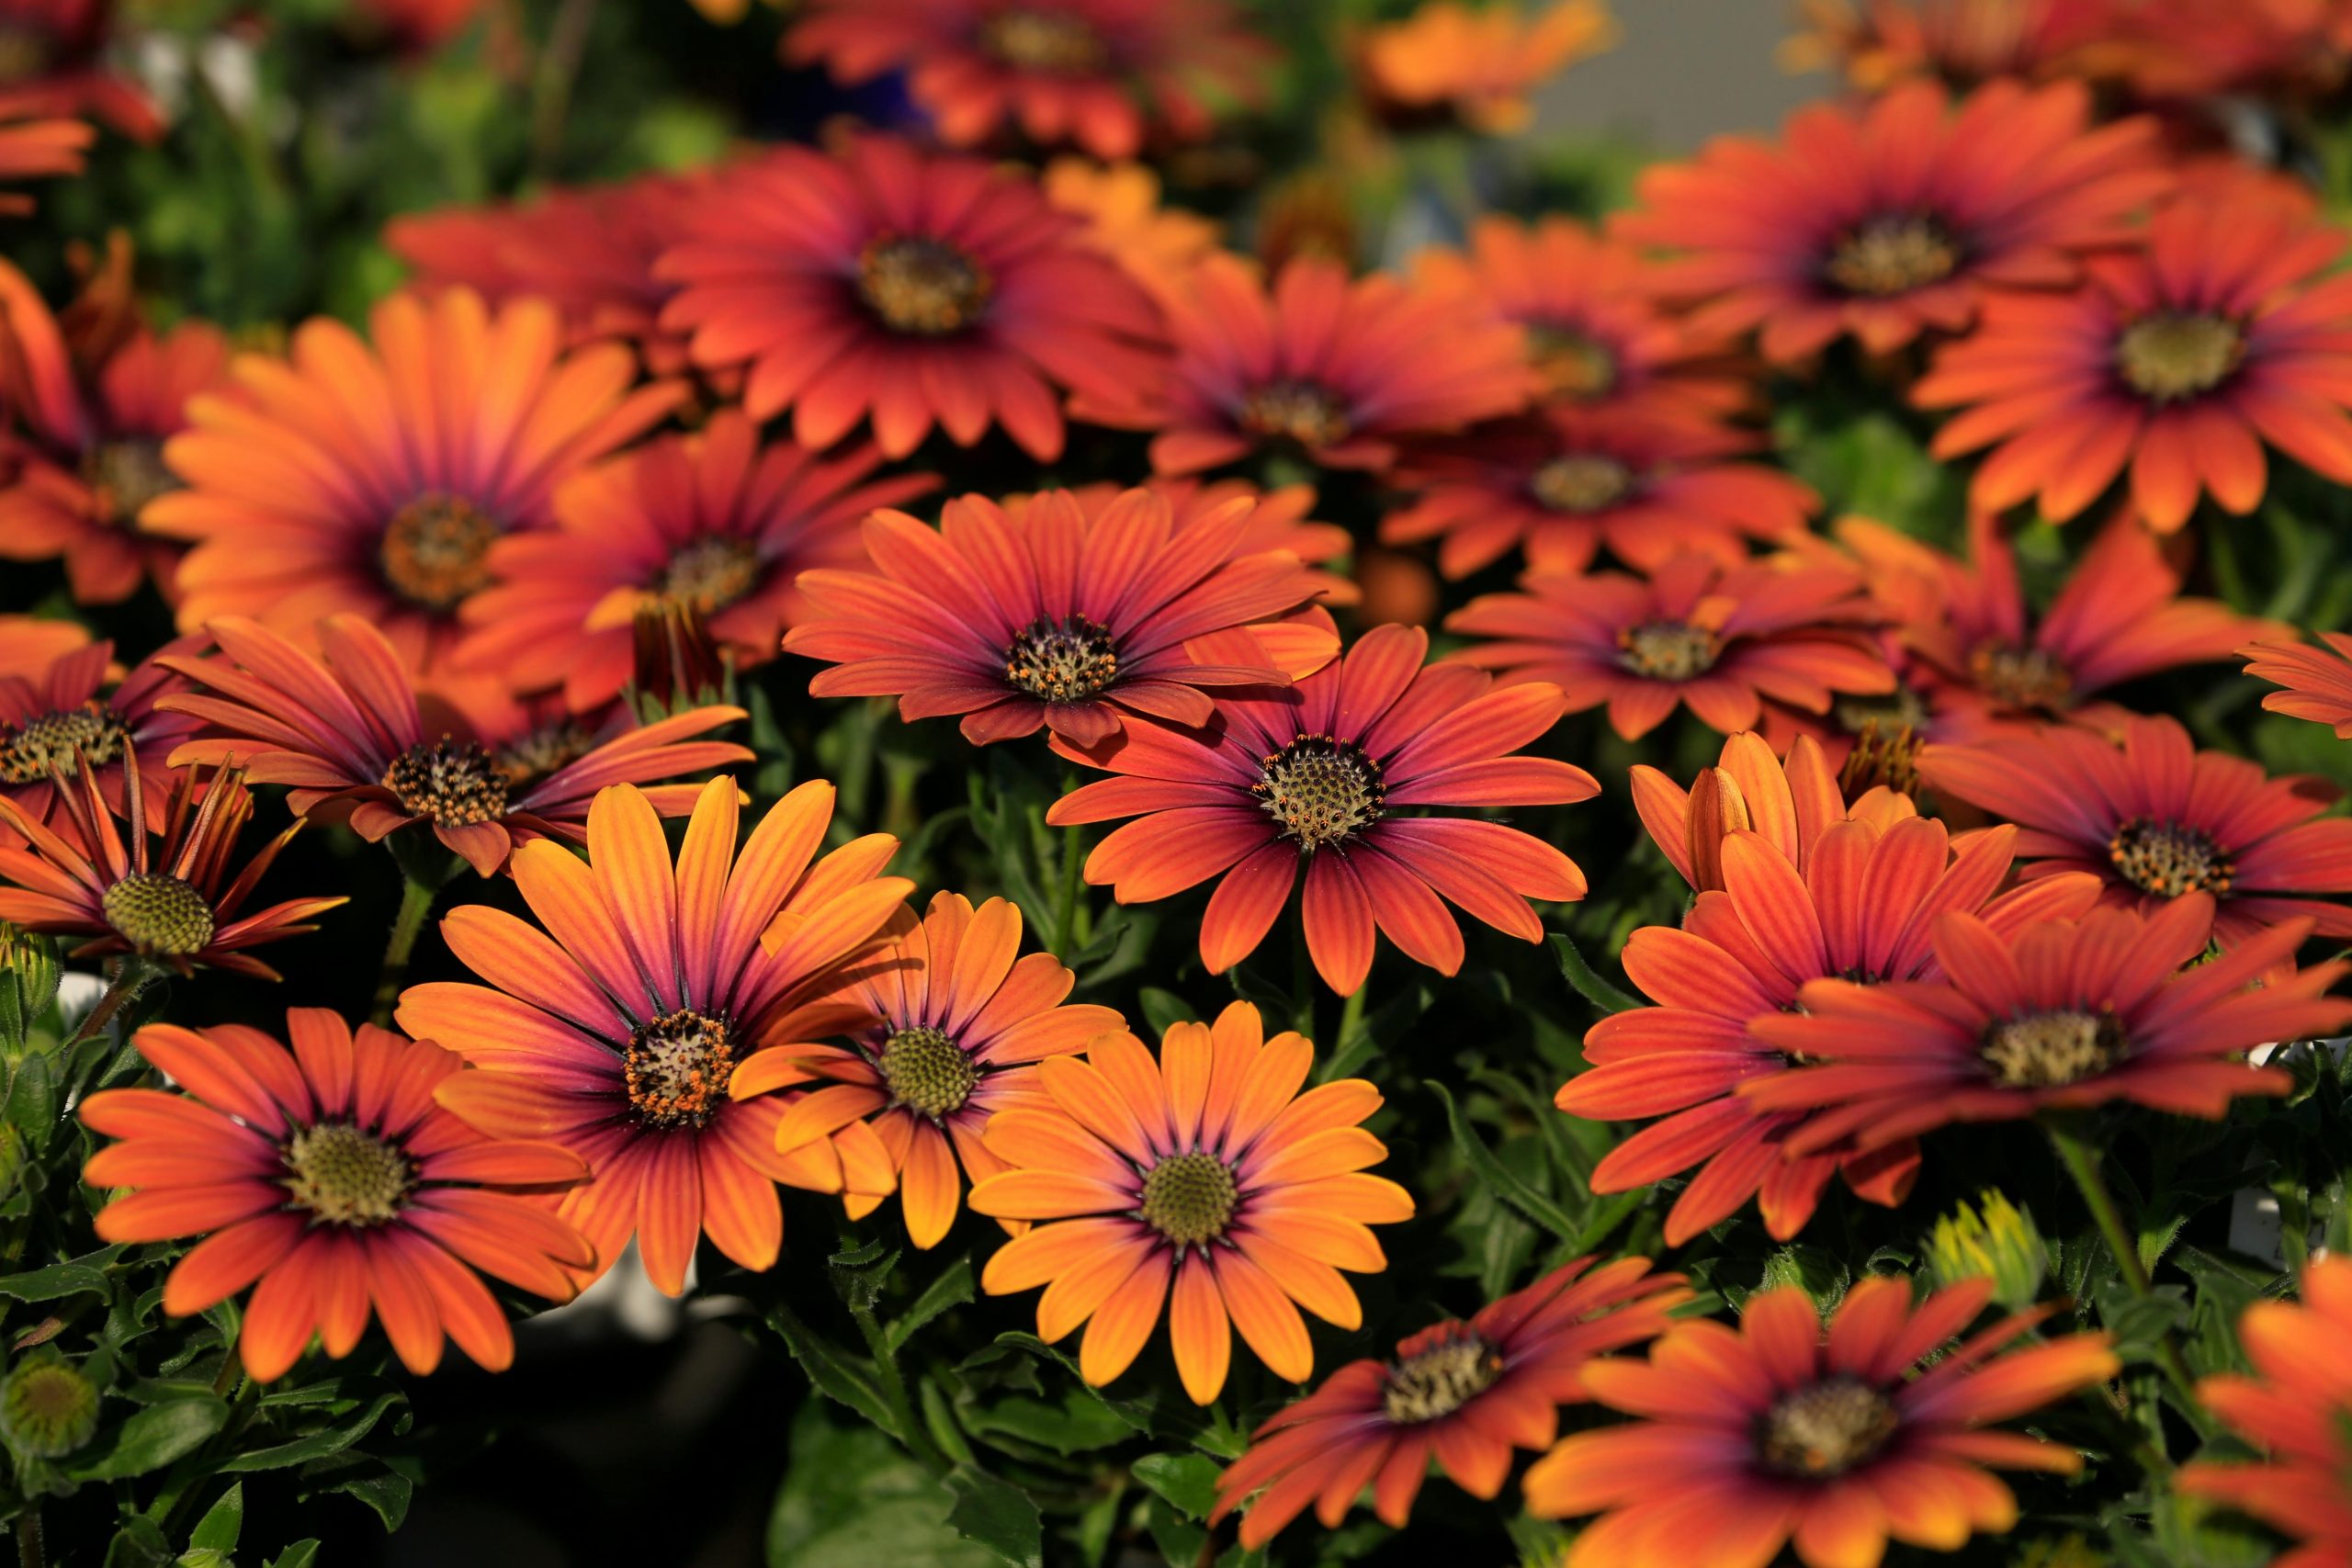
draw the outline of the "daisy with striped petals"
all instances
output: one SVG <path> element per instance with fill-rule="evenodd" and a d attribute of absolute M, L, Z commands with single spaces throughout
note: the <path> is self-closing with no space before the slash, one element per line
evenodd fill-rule
<path fill-rule="evenodd" d="M 1526 1474 L 1528 1509 L 1544 1518 L 1599 1514 L 1570 1547 L 1566 1568 L 1629 1568 L 1668 1562 L 1720 1568 L 1764 1568 L 1790 1546 L 1806 1568 L 1877 1568 L 1890 1540 L 1951 1552 L 1974 1533 L 2000 1533 L 2016 1523 L 2018 1504 L 1992 1468 L 2074 1474 L 2082 1465 L 2075 1450 L 2020 1433 L 1988 1429 L 2115 1376 L 2121 1367 L 2104 1333 L 2017 1344 L 2057 1309 L 2050 1304 L 2003 1319 L 1919 1368 L 1984 1311 L 1993 1281 L 1973 1280 L 1912 1303 L 1909 1280 L 1881 1276 L 1865 1279 L 1848 1293 L 1825 1334 L 1816 1305 L 1803 1289 L 1787 1285 L 1751 1297 L 1737 1330 L 1706 1320 L 1680 1323 L 1657 1340 L 1646 1361 L 1602 1360 L 1586 1369 L 1585 1386 L 1594 1401 L 1638 1418 L 1634 1423 L 1572 1434 Z"/>
<path fill-rule="evenodd" d="M 909 908 L 893 915 L 887 944 L 847 972 L 841 996 L 865 1014 L 847 1045 L 787 1045 L 754 1054 L 733 1076 L 731 1093 L 740 1100 L 800 1084 L 776 1128 L 776 1152 L 788 1156 L 860 1122 L 871 1127 L 890 1157 L 910 1239 L 919 1249 L 933 1247 L 947 1234 L 962 1201 L 960 1170 L 977 1183 L 1007 1168 L 981 1139 L 992 1114 L 1043 1100 L 1035 1064 L 1046 1057 L 1080 1051 L 1099 1035 L 1125 1025 L 1118 1011 L 1100 1005 L 1063 1005 L 1076 976 L 1049 953 L 1018 955 L 1023 922 L 1018 907 L 998 897 L 977 908 L 961 895 L 941 892 L 920 920 Z M 849 1217 L 861 1219 L 882 1201 L 876 1193 L 847 1194 Z"/>
<path fill-rule="evenodd" d="M 1312 1503 L 1322 1526 L 1335 1529 L 1366 1485 L 1381 1520 L 1403 1529 L 1432 1459 L 1460 1487 L 1484 1500 L 1497 1496 L 1509 1474 L 1513 1449 L 1547 1450 L 1555 1439 L 1558 1406 L 1584 1402 L 1583 1371 L 1591 1359 L 1650 1340 L 1667 1328 L 1669 1310 L 1692 1298 L 1680 1275 L 1650 1273 L 1649 1259 L 1631 1257 L 1590 1270 L 1589 1257 L 1567 1263 L 1529 1287 L 1487 1305 L 1466 1322 L 1448 1319 L 1403 1340 L 1392 1359 L 1354 1361 L 1259 1428 L 1249 1450 L 1219 1477 L 1213 1523 L 1252 1495 L 1238 1534 L 1245 1548 L 1261 1547 Z"/>
<path fill-rule="evenodd" d="M 1403 1189 L 1365 1170 L 1386 1156 L 1385 1146 L 1359 1125 L 1381 1105 L 1380 1092 L 1363 1079 L 1339 1080 L 1302 1093 L 1314 1048 L 1295 1032 L 1267 1039 L 1256 1007 L 1236 1001 L 1211 1025 L 1181 1021 L 1168 1030 L 1158 1058 L 1124 1031 L 1099 1038 L 1085 1055 L 1051 1055 L 1038 1066 L 1046 1104 L 998 1113 L 984 1134 L 989 1148 L 1011 1168 L 975 1186 L 969 1206 L 1003 1220 L 1042 1222 L 999 1250 L 984 1269 L 983 1290 L 995 1295 L 1047 1286 L 1038 1306 L 1038 1335 L 1052 1343 L 1088 1323 L 1078 1362 L 1083 1378 L 1101 1387 L 1129 1368 L 1166 1308 L 1172 1352 L 1186 1393 L 1201 1405 L 1215 1401 L 1227 1379 L 1233 1330 L 1276 1376 L 1298 1383 L 1312 1374 L 1313 1353 L 1299 1306 L 1346 1330 L 1361 1326 L 1361 1306 L 1339 1270 L 1380 1271 L 1386 1258 L 1366 1225 L 1409 1219 L 1414 1204 Z"/>
<path fill-rule="evenodd" d="M 159 657 L 197 652 L 201 638 L 181 638 L 166 645 L 107 688 L 113 670 L 113 643 L 86 644 L 51 661 L 45 670 L 17 676 L 0 667 L 0 793 L 11 796 L 28 815 L 56 823 L 54 776 L 73 777 L 85 759 L 96 768 L 100 794 L 110 809 L 121 813 L 126 798 L 123 770 L 134 750 L 140 758 L 151 827 L 160 829 L 172 787 L 165 758 L 199 727 L 194 718 L 158 708 L 160 698 L 187 688 L 185 681 L 157 662 Z"/>
<path fill-rule="evenodd" d="M 887 1195 L 893 1185 L 887 1157 L 873 1138 L 813 1143 L 784 1156 L 775 1147 L 784 1107 L 777 1098 L 729 1099 L 731 1074 L 763 1045 L 822 1038 L 855 1015 L 828 998 L 842 981 L 835 966 L 866 950 L 912 884 L 879 873 L 898 846 L 890 835 L 867 835 L 816 859 L 832 814 L 833 786 L 813 780 L 786 794 L 762 819 L 738 854 L 739 789 L 723 776 L 702 788 L 674 862 L 652 803 L 630 784 L 604 789 L 587 814 L 587 860 L 545 839 L 516 852 L 514 879 L 538 927 L 491 907 L 462 906 L 441 922 L 450 951 L 487 984 L 428 983 L 407 988 L 396 1012 L 402 1028 L 442 1043 L 481 1069 L 443 1084 L 442 1103 L 497 1136 L 547 1138 L 571 1150 L 592 1169 L 594 1179 L 562 1196 L 557 1211 L 594 1244 L 600 1271 L 636 1236 L 649 1278 L 667 1294 L 680 1294 L 699 1235 L 746 1269 L 770 1268 L 782 1244 L 777 1181 L 815 1190 Z"/>
<path fill-rule="evenodd" d="M 422 1376 L 439 1365 L 446 1336 L 485 1369 L 502 1371 L 514 1359 L 507 1319 L 476 1272 L 561 1303 L 576 1294 L 572 1276 L 593 1261 L 587 1241 L 527 1195 L 566 1189 L 587 1174 L 579 1158 L 554 1145 L 485 1135 L 435 1103 L 435 1089 L 461 1075 L 462 1062 L 442 1047 L 364 1024 L 356 1031 L 327 1009 L 288 1009 L 290 1046 L 243 1024 L 197 1030 L 156 1023 L 138 1032 L 137 1051 L 182 1087 L 178 1092 L 140 1088 L 99 1090 L 77 1112 L 89 1129 L 116 1141 L 91 1156 L 83 1176 L 95 1188 L 130 1189 L 97 1214 L 96 1233 L 109 1243 L 146 1244 L 203 1235 L 166 1278 L 162 1306 L 175 1317 L 202 1312 L 251 1285 L 237 1351 L 254 1382 L 284 1376 L 315 1337 L 331 1359 L 351 1355 L 373 1314 L 406 1369 Z"/>
<path fill-rule="evenodd" d="M 2283 640 L 2257 642 L 2237 650 L 2246 660 L 2245 673 L 2282 688 L 2264 695 L 2262 705 L 2267 710 L 2330 726 L 2339 739 L 2352 739 L 2352 637 L 2340 632 L 2320 631 L 2320 647 Z"/>

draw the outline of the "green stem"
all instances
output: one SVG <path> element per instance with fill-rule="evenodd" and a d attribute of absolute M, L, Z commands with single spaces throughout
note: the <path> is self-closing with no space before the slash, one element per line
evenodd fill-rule
<path fill-rule="evenodd" d="M 1051 950 L 1065 964 L 1069 962 L 1071 942 L 1079 906 L 1082 861 L 1080 827 L 1074 824 L 1064 829 L 1062 876 L 1055 908 L 1055 922 Z"/>
<path fill-rule="evenodd" d="M 1345 999 L 1336 1035 L 1332 1043 L 1333 1059 L 1348 1050 L 1355 1035 L 1361 1032 L 1369 991 L 1368 977 Z"/>
<path fill-rule="evenodd" d="M 401 901 L 390 931 L 371 1010 L 371 1021 L 380 1027 L 389 1027 L 414 946 L 438 891 L 438 886 L 404 873 Z"/>
<path fill-rule="evenodd" d="M 2137 1243 L 2119 1204 L 2100 1172 L 2101 1156 L 2074 1119 L 2061 1115 L 2044 1117 L 2043 1126 L 2061 1161 L 2081 1194 L 2126 1283 L 2135 1296 L 2147 1300 L 2154 1295 L 2154 1280 L 2140 1257 Z M 2201 1409 L 2194 1379 L 2169 1326 L 2156 1339 L 2156 1360 L 2192 1411 Z"/>
<path fill-rule="evenodd" d="M 1303 914 L 1294 910 L 1290 922 L 1294 961 L 1293 1029 L 1311 1041 L 1315 1034 L 1315 1002 L 1319 978 L 1313 965 L 1305 933 Z"/>
<path fill-rule="evenodd" d="M 539 56 L 533 86 L 531 112 L 531 164 L 535 174 L 549 178 L 558 171 L 574 84 L 578 76 L 594 26 L 597 0 L 563 0 Z"/>
<path fill-rule="evenodd" d="M 212 1392 L 218 1397 L 225 1399 L 235 1390 L 243 1371 L 239 1344 L 232 1340 L 226 1346 L 222 1365 L 212 1384 Z"/>
<path fill-rule="evenodd" d="M 118 1015 L 137 998 L 148 984 L 164 973 L 160 965 L 141 954 L 126 954 L 119 962 L 105 991 L 64 1045 L 66 1052 L 104 1032 Z"/>
<path fill-rule="evenodd" d="M 914 1458 L 927 1468 L 942 1473 L 953 1467 L 933 1440 L 910 1402 L 896 1354 L 876 1314 L 870 1309 L 852 1307 L 852 1312 L 875 1362 L 881 1393 L 905 1444 Z"/>
<path fill-rule="evenodd" d="M 28 1502 L 24 1512 L 15 1523 L 21 1568 L 45 1568 L 44 1531 L 40 1506 L 37 1502 Z"/>

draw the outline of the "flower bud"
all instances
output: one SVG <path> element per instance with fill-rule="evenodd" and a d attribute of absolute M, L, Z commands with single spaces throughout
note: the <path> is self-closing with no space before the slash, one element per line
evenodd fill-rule
<path fill-rule="evenodd" d="M 18 1362 L 0 1383 L 0 1438 L 20 1454 L 38 1459 L 58 1459 L 86 1446 L 96 1430 L 99 1411 L 99 1391 L 79 1369 L 57 1355 L 37 1353 Z"/>
<path fill-rule="evenodd" d="M 0 922 L 0 1051 L 12 1058 L 24 1049 L 35 1021 L 49 1010 L 57 996 L 61 974 L 54 942 L 46 937 L 25 932 L 6 922 Z"/>
<path fill-rule="evenodd" d="M 1927 1246 L 1928 1259 L 1938 1284 L 1948 1286 L 1978 1277 L 1994 1280 L 1996 1302 L 2011 1310 L 2022 1310 L 2038 1301 L 2050 1265 L 2046 1247 L 2029 1213 L 2016 1207 L 1998 1190 L 1987 1190 L 1980 1195 L 1978 1209 L 1962 1202 L 1953 1214 L 1939 1219 Z"/>

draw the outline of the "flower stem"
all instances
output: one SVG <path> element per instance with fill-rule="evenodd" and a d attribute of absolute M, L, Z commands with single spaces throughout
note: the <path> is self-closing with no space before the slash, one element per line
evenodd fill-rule
<path fill-rule="evenodd" d="M 104 1032 L 115 1019 L 164 970 L 153 961 L 134 953 L 121 958 L 104 993 L 63 1046 L 68 1051 Z"/>
<path fill-rule="evenodd" d="M 1326 1062 L 1337 1061 L 1350 1047 L 1355 1035 L 1362 1032 L 1369 988 L 1368 979 L 1345 999 L 1336 1034 L 1331 1043 L 1331 1052 Z"/>
<path fill-rule="evenodd" d="M 390 931 L 371 1010 L 371 1021 L 381 1028 L 390 1026 L 393 1011 L 414 946 L 440 886 L 404 871 L 401 900 Z"/>
<path fill-rule="evenodd" d="M 14 1530 L 17 1540 L 20 1568 L 44 1568 L 46 1563 L 42 1517 L 39 1502 L 28 1502 L 24 1511 L 15 1522 Z"/>
<path fill-rule="evenodd" d="M 1073 824 L 1064 829 L 1061 882 L 1055 906 L 1055 920 L 1051 951 L 1066 964 L 1069 962 L 1071 942 L 1080 899 L 1080 889 L 1082 863 L 1080 826 Z"/>
<path fill-rule="evenodd" d="M 2125 1281 L 2134 1296 L 2146 1300 L 2154 1295 L 2154 1282 L 2121 1210 L 2101 1173 L 2101 1154 L 2083 1133 L 2080 1122 L 2064 1115 L 2045 1116 L 2042 1124 L 2060 1159 L 2082 1196 Z M 2193 1377 L 2170 1327 L 2159 1333 L 2155 1347 L 2156 1361 L 2193 1412 L 2200 1408 Z"/>
<path fill-rule="evenodd" d="M 917 1461 L 935 1472 L 944 1473 L 952 1465 L 935 1445 L 914 1410 L 893 1348 L 873 1308 L 852 1306 L 851 1311 L 873 1357 L 883 1399 L 901 1434 L 903 1443 Z"/>

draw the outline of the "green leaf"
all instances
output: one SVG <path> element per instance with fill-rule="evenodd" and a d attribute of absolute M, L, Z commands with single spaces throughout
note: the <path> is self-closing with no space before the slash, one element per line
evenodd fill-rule
<path fill-rule="evenodd" d="M 1193 1009 L 1179 996 L 1159 987 L 1143 987 L 1137 993 L 1138 1007 L 1155 1034 L 1163 1034 L 1173 1023 L 1189 1021 L 1193 1017 Z"/>
<path fill-rule="evenodd" d="M 1204 1520 L 1215 1506 L 1216 1480 L 1221 1467 L 1205 1456 L 1195 1453 L 1159 1453 L 1140 1457 L 1130 1469 L 1135 1478 L 1183 1514 L 1189 1520 Z"/>
<path fill-rule="evenodd" d="M 770 1310 L 766 1320 L 820 1393 L 849 1407 L 892 1437 L 900 1437 L 880 1389 L 870 1371 L 810 1330 L 781 1303 Z"/>
<path fill-rule="evenodd" d="M 398 1530 L 404 1520 L 413 1497 L 413 1483 L 408 1476 L 392 1470 L 372 1455 L 352 1452 L 334 1456 L 299 1472 L 310 1489 L 305 1495 L 344 1494 L 356 1499 L 376 1513 L 388 1533 Z"/>
<path fill-rule="evenodd" d="M 138 1410 L 66 1468 L 66 1474 L 77 1481 L 118 1480 L 145 1474 L 167 1465 L 199 1447 L 225 1424 L 230 1409 L 219 1398 L 206 1397 L 177 1400 Z"/>
<path fill-rule="evenodd" d="M 964 1539 L 978 1542 L 1014 1568 L 1042 1568 L 1042 1523 L 1037 1508 L 1023 1491 L 1000 1478 L 965 1464 L 950 1470 L 944 1483 L 956 1498 L 946 1522 Z"/>
<path fill-rule="evenodd" d="M 346 1406 L 324 1427 L 283 1443 L 234 1455 L 220 1467 L 224 1472 L 253 1472 L 304 1464 L 338 1454 L 365 1438 L 391 1408 L 406 1401 L 401 1391 L 386 1386 L 364 1403 L 339 1401 Z"/>
<path fill-rule="evenodd" d="M 1001 1559 L 984 1545 L 962 1538 L 946 1521 L 957 1497 L 876 1429 L 832 1424 L 821 1401 L 805 1403 L 792 1424 L 788 1461 L 768 1519 L 764 1556 L 769 1568 L 1000 1568 Z"/>
<path fill-rule="evenodd" d="M 1454 1142 L 1474 1173 L 1495 1196 L 1562 1241 L 1574 1242 L 1585 1228 L 1555 1202 L 1508 1171 L 1471 1128 L 1443 1085 L 1431 1080 L 1426 1087 L 1442 1101 Z"/>
<path fill-rule="evenodd" d="M 157 1522 L 143 1516 L 134 1516 L 124 1520 L 110 1542 L 105 1560 L 105 1568 L 159 1568 L 173 1562 L 175 1554 Z"/>
<path fill-rule="evenodd" d="M 106 1270 L 127 1248 L 117 1243 L 74 1259 L 20 1273 L 0 1276 L 0 1294 L 27 1303 L 48 1302 L 86 1293 L 107 1299 L 112 1294 L 113 1281 Z"/>
<path fill-rule="evenodd" d="M 313 1537 L 293 1543 L 276 1558 L 268 1560 L 265 1568 L 314 1568 L 321 1548 L 321 1542 Z"/>
<path fill-rule="evenodd" d="M 1550 941 L 1557 964 L 1566 981 L 1582 998 L 1605 1015 L 1638 1009 L 1645 1004 L 1600 977 L 1585 960 L 1571 937 L 1564 933 L 1553 933 Z"/>
<path fill-rule="evenodd" d="M 944 1313 L 977 1299 L 970 1254 L 962 1255 L 942 1270 L 902 1315 L 889 1325 L 885 1339 L 892 1352 L 901 1348 L 917 1330 Z"/>
<path fill-rule="evenodd" d="M 1057 1401 L 1017 1393 L 1004 1394 L 964 1413 L 964 1425 L 982 1442 L 1001 1437 L 1068 1456 L 1128 1440 L 1138 1428 L 1089 1390 L 1069 1390 Z M 1011 1449 L 1011 1444 L 997 1442 L 993 1446 Z"/>
<path fill-rule="evenodd" d="M 190 1536 L 190 1550 L 209 1550 L 224 1553 L 232 1552 L 238 1544 L 244 1507 L 242 1481 L 232 1484 L 198 1524 Z"/>
<path fill-rule="evenodd" d="M 878 1303 L 880 1296 L 902 1253 L 898 1247 L 888 1247 L 877 1237 L 841 1250 L 827 1259 L 835 1290 L 853 1312 L 870 1313 Z"/>

